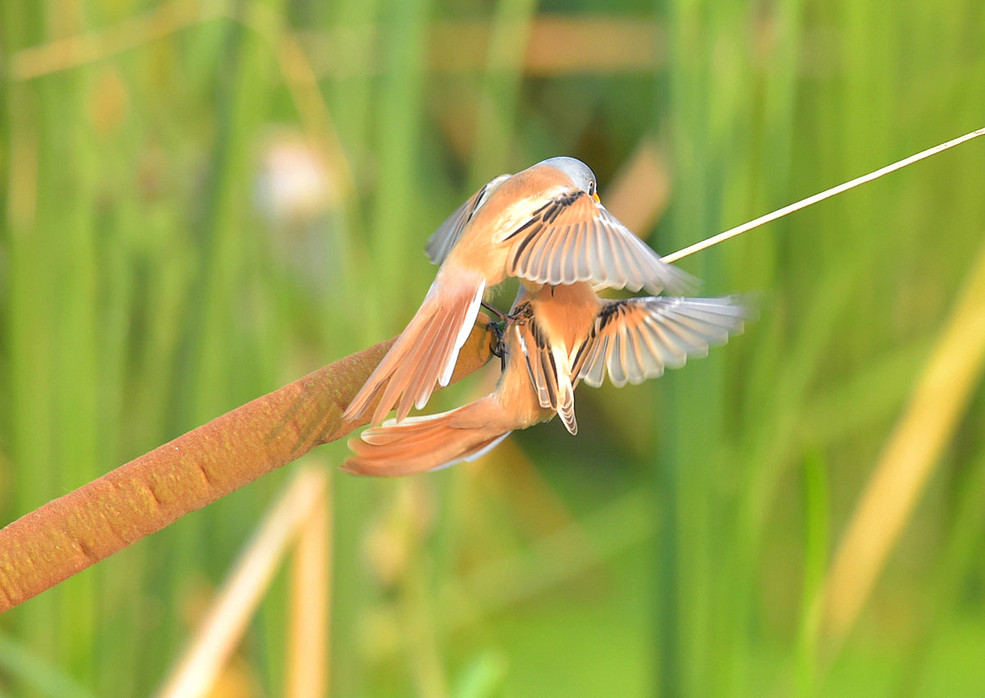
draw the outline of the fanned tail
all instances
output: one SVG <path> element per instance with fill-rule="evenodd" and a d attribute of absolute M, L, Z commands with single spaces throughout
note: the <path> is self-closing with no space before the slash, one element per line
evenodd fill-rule
<path fill-rule="evenodd" d="M 353 474 L 390 477 L 414 474 L 446 467 L 462 461 L 474 460 L 499 444 L 510 432 L 489 424 L 489 420 L 480 418 L 481 409 L 492 399 L 487 397 L 475 403 L 441 414 L 407 418 L 401 423 L 389 420 L 381 426 L 365 430 L 360 438 L 349 439 L 348 446 L 356 453 L 343 464 L 342 469 Z"/>
<path fill-rule="evenodd" d="M 372 423 L 380 423 L 395 405 L 397 422 L 403 420 L 415 405 L 419 410 L 425 406 L 437 384 L 444 386 L 449 382 L 460 350 L 473 326 L 485 286 L 485 280 L 479 275 L 458 274 L 452 281 L 439 274 L 419 310 L 346 409 L 344 418 L 351 421 L 359 419 L 373 404 L 377 397 L 381 398 L 373 414 Z"/>

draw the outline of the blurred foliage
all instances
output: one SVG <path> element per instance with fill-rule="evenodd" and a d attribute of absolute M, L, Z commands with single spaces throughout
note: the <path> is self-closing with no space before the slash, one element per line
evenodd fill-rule
<path fill-rule="evenodd" d="M 975 0 L 878 4 L 847 0 L 704 3 L 581 2 L 380 0 L 0 2 L 3 84 L 0 115 L 0 507 L 6 522 L 260 393 L 402 329 L 435 273 L 421 250 L 433 228 L 483 181 L 560 153 L 582 158 L 607 182 L 636 186 L 616 214 L 649 223 L 637 231 L 664 253 L 981 125 L 985 116 L 985 5 Z M 574 440 L 554 423 L 517 434 L 481 462 L 398 482 L 334 476 L 331 685 L 338 696 L 633 695 L 979 695 L 985 680 L 985 568 L 982 557 L 985 399 L 976 378 L 956 429 L 933 458 L 936 467 L 845 643 L 826 641 L 816 601 L 835 549 L 982 245 L 985 215 L 980 178 L 983 144 L 975 142 L 686 260 L 682 266 L 704 278 L 707 294 L 760 290 L 763 316 L 728 346 L 647 386 L 578 391 L 580 435 Z M 18 607 L 0 619 L 0 688 L 9 695 L 145 695 L 162 683 L 201 610 L 287 474 L 277 472 Z M 288 584 L 279 576 L 225 680 L 226 695 L 278 695 L 283 692 Z M 656 181 L 619 180 L 642 151 L 670 185 L 665 216 Z M 441 393 L 428 409 L 444 409 L 487 391 L 493 373 Z M 341 442 L 319 450 L 332 469 L 346 453 Z"/>

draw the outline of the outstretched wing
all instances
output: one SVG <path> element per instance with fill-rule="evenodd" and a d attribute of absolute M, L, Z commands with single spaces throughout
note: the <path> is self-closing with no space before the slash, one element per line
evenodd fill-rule
<path fill-rule="evenodd" d="M 735 295 L 718 298 L 681 298 L 671 297 L 641 298 L 607 301 L 596 321 L 593 336 L 576 355 L 572 371 L 577 378 L 594 387 L 602 385 L 606 372 L 614 385 L 621 386 L 628 382 L 635 384 L 662 375 L 666 367 L 677 368 L 683 366 L 688 357 L 705 356 L 710 345 L 724 344 L 729 336 L 742 332 L 744 321 L 754 316 L 747 303 Z"/>
<path fill-rule="evenodd" d="M 431 262 L 438 265 L 442 263 L 456 243 L 467 225 L 492 194 L 511 175 L 503 174 L 491 180 L 481 188 L 439 226 L 429 239 L 426 247 L 426 251 Z"/>
<path fill-rule="evenodd" d="M 600 204 L 594 197 L 579 189 L 567 188 L 560 191 L 505 237 L 504 242 L 511 245 L 507 273 L 540 283 L 558 285 L 586 281 L 613 288 L 627 288 L 635 292 L 643 288 L 655 294 L 665 290 L 679 294 L 687 293 L 697 285 L 693 277 L 663 262 L 658 255 Z"/>
<path fill-rule="evenodd" d="M 345 410 L 344 419 L 355 421 L 368 411 L 378 396 L 380 401 L 375 408 L 371 422 L 379 423 L 394 406 L 397 410 L 397 421 L 404 420 L 413 405 L 421 409 L 428 401 L 436 385 L 445 386 L 449 383 L 460 350 L 473 327 L 485 286 L 482 276 L 462 274 L 450 281 L 438 276 L 429 290 L 421 307 Z"/>

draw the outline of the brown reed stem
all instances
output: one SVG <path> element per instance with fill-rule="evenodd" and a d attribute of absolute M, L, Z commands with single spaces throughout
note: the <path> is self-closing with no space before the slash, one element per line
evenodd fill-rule
<path fill-rule="evenodd" d="M 392 344 L 391 339 L 340 360 L 223 415 L 69 493 L 42 506 L 0 530 L 0 612 L 6 611 L 121 549 L 249 483 L 263 475 L 302 456 L 316 446 L 342 437 L 363 423 L 342 421 L 341 413 Z M 482 318 L 461 351 L 453 382 L 479 369 L 490 356 L 488 335 Z"/>

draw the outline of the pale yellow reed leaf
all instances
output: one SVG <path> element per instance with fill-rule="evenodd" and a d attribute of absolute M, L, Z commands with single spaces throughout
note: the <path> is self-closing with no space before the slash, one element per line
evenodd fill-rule
<path fill-rule="evenodd" d="M 265 593 L 286 551 L 295 541 L 301 528 L 325 496 L 327 475 L 323 469 L 307 468 L 298 472 L 265 518 L 253 539 L 241 555 L 205 617 L 198 632 L 186 648 L 181 658 L 157 694 L 161 698 L 189 698 L 205 695 L 213 685 L 241 639 L 257 606 Z"/>
<path fill-rule="evenodd" d="M 920 376 L 907 406 L 880 455 L 876 468 L 858 504 L 836 553 L 822 592 L 823 627 L 832 651 L 836 651 L 854 624 L 875 583 L 944 450 L 952 436 L 985 369 L 985 313 L 982 303 L 985 298 L 985 251 L 984 247 L 971 270 L 968 280 Z"/>

